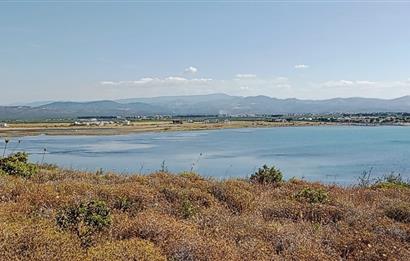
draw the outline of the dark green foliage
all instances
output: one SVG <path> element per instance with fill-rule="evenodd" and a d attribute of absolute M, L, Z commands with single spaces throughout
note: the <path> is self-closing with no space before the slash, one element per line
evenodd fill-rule
<path fill-rule="evenodd" d="M 396 221 L 404 223 L 410 223 L 410 205 L 406 204 L 398 204 L 391 206 L 385 210 L 385 212 L 386 216 Z"/>
<path fill-rule="evenodd" d="M 181 213 L 183 218 L 187 219 L 192 217 L 196 215 L 197 213 L 197 209 L 192 203 L 190 200 L 185 200 L 182 202 L 181 209 Z"/>
<path fill-rule="evenodd" d="M 111 225 L 111 218 L 110 211 L 105 202 L 101 201 L 91 201 L 87 203 L 81 203 L 80 205 L 67 207 L 58 213 L 56 217 L 56 223 L 61 229 L 73 231 L 81 239 L 83 247 L 87 247 L 91 245 L 91 241 L 93 237 L 96 233 L 100 232 Z"/>
<path fill-rule="evenodd" d="M 279 170 L 273 166 L 271 167 L 266 166 L 268 165 L 263 165 L 263 167 L 258 169 L 258 171 L 251 175 L 250 180 L 261 184 L 276 184 L 281 182 L 283 178 L 283 176 L 280 170 Z"/>
<path fill-rule="evenodd" d="M 328 193 L 322 189 L 315 189 L 309 188 L 305 188 L 303 189 L 297 193 L 295 197 L 300 201 L 305 201 L 311 203 L 323 203 L 327 201 L 328 199 Z"/>
<path fill-rule="evenodd" d="M 17 153 L 9 155 L 8 157 L 1 158 L 0 161 L 0 174 L 10 175 L 13 176 L 30 177 L 38 172 L 38 168 L 37 165 L 28 162 L 28 154 L 23 152 L 17 152 Z"/>
<path fill-rule="evenodd" d="M 125 212 L 133 213 L 134 214 L 144 209 L 144 203 L 142 199 L 140 198 L 120 197 L 114 201 L 113 208 Z"/>

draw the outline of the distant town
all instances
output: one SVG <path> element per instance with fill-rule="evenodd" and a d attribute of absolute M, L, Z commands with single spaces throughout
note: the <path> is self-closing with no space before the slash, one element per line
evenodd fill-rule
<path fill-rule="evenodd" d="M 289 114 L 285 115 L 275 114 L 271 115 L 265 114 L 261 115 L 253 114 L 223 115 L 179 115 L 175 116 L 167 115 L 141 116 L 126 117 L 118 116 L 93 116 L 79 117 L 75 119 L 48 119 L 40 121 L 46 123 L 70 123 L 71 126 L 94 126 L 117 125 L 128 126 L 134 123 L 146 121 L 169 121 L 174 124 L 195 123 L 228 123 L 232 121 L 244 121 L 288 123 L 296 122 L 328 123 L 352 125 L 364 125 L 368 126 L 377 125 L 397 125 L 401 126 L 410 125 L 410 113 L 357 113 L 353 114 L 345 113 L 331 113 L 327 114 Z M 10 120 L 11 121 L 0 122 L 0 128 L 8 128 L 11 123 L 31 123 L 39 121 L 24 121 L 20 120 L 16 121 Z"/>

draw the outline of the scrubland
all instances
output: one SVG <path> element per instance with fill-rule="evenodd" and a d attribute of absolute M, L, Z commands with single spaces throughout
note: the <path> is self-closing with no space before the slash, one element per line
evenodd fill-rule
<path fill-rule="evenodd" d="M 370 184 L 363 183 L 359 186 L 344 187 L 314 183 L 293 179 L 284 182 L 280 176 L 268 176 L 263 168 L 249 179 L 212 180 L 193 173 L 172 174 L 165 172 L 128 176 L 105 172 L 89 173 L 62 169 L 45 165 L 20 168 L 16 159 L 10 163 L 0 162 L 3 167 L 0 171 L 0 260 L 7 260 L 410 260 L 410 188 L 406 182 L 389 179 Z"/>

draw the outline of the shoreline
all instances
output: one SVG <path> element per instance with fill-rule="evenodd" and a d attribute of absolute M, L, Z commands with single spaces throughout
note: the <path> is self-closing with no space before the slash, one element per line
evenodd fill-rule
<path fill-rule="evenodd" d="M 189 131 L 211 130 L 228 129 L 257 128 L 297 127 L 320 126 L 352 126 L 349 125 L 333 123 L 313 122 L 276 122 L 254 121 L 232 121 L 228 123 L 193 123 L 173 124 L 172 122 L 152 121 L 148 122 L 135 122 L 128 126 L 113 124 L 100 127 L 98 126 L 73 126 L 68 123 L 59 123 L 55 124 L 51 123 L 19 124 L 10 124 L 10 127 L 0 129 L 0 136 L 6 138 L 16 137 L 37 136 L 41 135 L 56 136 L 74 135 L 75 136 L 93 136 L 116 135 L 123 135 L 137 133 L 164 132 Z"/>
<path fill-rule="evenodd" d="M 50 136 L 99 136 L 122 135 L 142 133 L 163 132 L 193 131 L 210 130 L 233 129 L 260 128 L 304 127 L 342 126 L 347 127 L 409 127 L 409 125 L 379 124 L 359 124 L 345 123 L 323 122 L 310 122 L 306 121 L 288 122 L 249 121 L 233 121 L 226 123 L 192 123 L 174 124 L 169 121 L 149 121 L 145 122 L 134 122 L 129 125 L 110 124 L 103 126 L 74 126 L 70 123 L 27 123 L 11 124 L 6 128 L 0 128 L 0 137 L 6 138 L 21 137 L 45 135 Z"/>

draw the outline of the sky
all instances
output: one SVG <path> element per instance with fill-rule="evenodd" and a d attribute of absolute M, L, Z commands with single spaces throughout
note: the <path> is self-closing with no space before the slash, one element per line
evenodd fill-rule
<path fill-rule="evenodd" d="M 359 97 L 394 98 L 410 94 L 410 2 L 402 1 L 252 1 L 34 1 L 8 1 L 0 0 L 0 104 L 7 104 L 53 100 L 76 101 L 217 93 L 246 96 L 263 95 L 280 98 L 323 99 L 338 97 Z"/>

